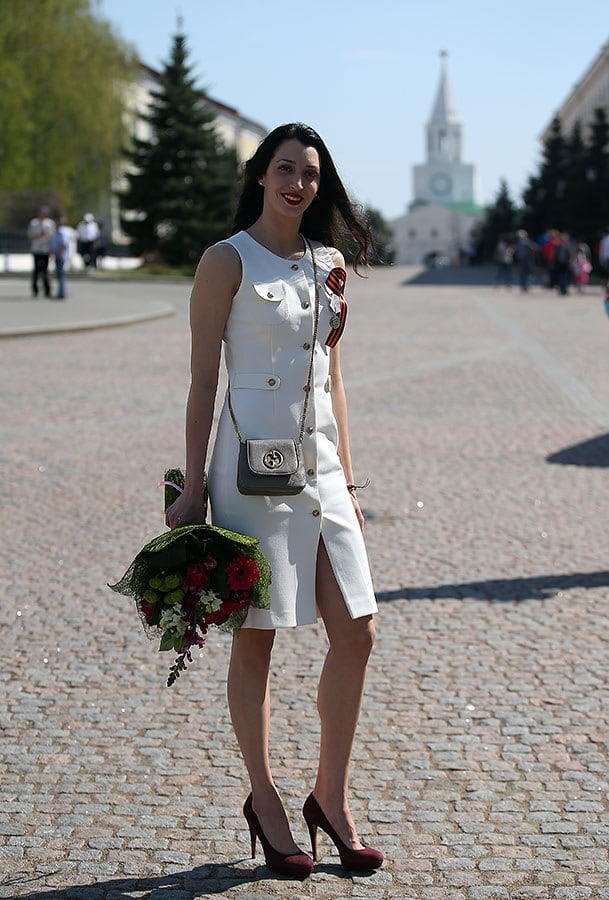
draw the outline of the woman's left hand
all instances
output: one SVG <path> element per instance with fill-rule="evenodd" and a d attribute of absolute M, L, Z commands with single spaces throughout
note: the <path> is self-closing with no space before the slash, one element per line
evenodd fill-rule
<path fill-rule="evenodd" d="M 358 522 L 362 531 L 364 531 L 365 521 L 364 517 L 359 504 L 355 491 L 349 491 L 350 497 L 352 501 Z"/>

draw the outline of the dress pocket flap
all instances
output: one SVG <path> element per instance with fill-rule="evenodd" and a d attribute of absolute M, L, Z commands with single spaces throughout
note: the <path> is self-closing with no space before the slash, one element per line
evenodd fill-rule
<path fill-rule="evenodd" d="M 280 387 L 281 380 L 278 375 L 271 373 L 236 373 L 231 378 L 231 389 L 248 389 L 271 390 L 276 390 Z"/>
<path fill-rule="evenodd" d="M 285 298 L 286 292 L 285 284 L 280 281 L 278 282 L 252 283 L 253 288 L 260 298 L 273 302 L 280 302 Z"/>

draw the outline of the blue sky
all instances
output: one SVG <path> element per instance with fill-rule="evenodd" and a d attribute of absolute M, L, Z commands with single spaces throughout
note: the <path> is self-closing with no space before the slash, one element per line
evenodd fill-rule
<path fill-rule="evenodd" d="M 317 129 L 329 146 L 352 197 L 377 208 L 388 218 L 401 215 L 412 198 L 411 166 L 424 160 L 424 126 L 430 114 L 440 74 L 439 50 L 448 50 L 448 72 L 456 105 L 464 125 L 464 161 L 477 164 L 481 188 L 479 202 L 489 203 L 497 193 L 500 177 L 505 177 L 516 201 L 539 159 L 538 135 L 609 38 L 608 0 L 588 0 L 584 6 L 558 0 L 551 3 L 430 0 L 426 3 L 404 0 L 254 0 L 97 0 L 97 8 L 121 36 L 135 45 L 143 62 L 157 68 L 167 58 L 178 15 L 182 16 L 197 80 L 213 96 L 269 128 L 287 121 L 303 120 Z"/>

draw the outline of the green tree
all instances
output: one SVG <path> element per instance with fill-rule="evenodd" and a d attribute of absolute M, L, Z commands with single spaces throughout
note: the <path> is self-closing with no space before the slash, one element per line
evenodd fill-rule
<path fill-rule="evenodd" d="M 123 141 L 122 128 L 124 84 L 133 78 L 135 56 L 127 45 L 116 36 L 110 25 L 95 14 L 93 0 L 2 0 L 0 7 L 0 196 L 4 196 L 3 207 L 7 209 L 6 194 L 24 191 L 51 194 L 72 218 L 88 207 L 97 208 L 100 195 L 107 193 L 111 180 L 111 165 L 118 158 Z"/>
<path fill-rule="evenodd" d="M 475 230 L 472 238 L 477 249 L 476 256 L 482 259 L 491 259 L 500 238 L 508 235 L 512 235 L 518 226 L 518 214 L 511 197 L 507 183 L 505 179 L 501 179 L 498 191 L 494 202 L 487 210 L 484 218 Z"/>
<path fill-rule="evenodd" d="M 179 33 L 174 36 L 170 59 L 165 65 L 146 120 L 150 129 L 149 140 L 134 139 L 128 157 L 132 168 L 126 175 L 128 185 L 121 195 L 123 229 L 132 239 L 134 251 L 151 259 L 160 259 L 172 266 L 195 266 L 203 250 L 226 235 L 234 209 L 238 187 L 238 165 L 235 152 L 223 145 L 215 126 L 215 115 L 196 86 L 188 62 L 185 36 Z"/>
<path fill-rule="evenodd" d="M 581 237 L 593 248 L 609 222 L 609 126 L 606 109 L 596 108 L 592 122 L 584 134 L 578 123 L 567 138 L 563 136 L 560 121 L 556 118 L 552 123 L 549 137 L 545 144 L 537 173 L 531 176 L 523 193 L 524 206 L 522 224 L 535 238 L 550 228 L 565 230 L 575 237 Z"/>
<path fill-rule="evenodd" d="M 594 117 L 590 127 L 589 138 L 586 149 L 586 165 L 585 176 L 590 189 L 589 193 L 590 201 L 588 205 L 589 226 L 588 232 L 594 243 L 609 225 L 609 123 L 606 110 L 600 107 L 594 110 Z"/>
<path fill-rule="evenodd" d="M 567 212 L 565 206 L 565 200 L 569 178 L 569 148 L 562 131 L 562 126 L 559 118 L 555 117 L 550 126 L 550 133 L 544 144 L 538 173 L 530 178 L 527 187 L 523 193 L 524 210 L 523 225 L 533 236 L 537 236 L 549 228 L 567 229 Z"/>
<path fill-rule="evenodd" d="M 590 204 L 593 198 L 590 189 L 590 183 L 586 177 L 587 167 L 587 153 L 580 123 L 577 121 L 565 145 L 566 161 L 566 171 L 565 188 L 563 200 L 563 209 L 567 231 L 574 237 L 588 238 L 590 218 Z"/>
<path fill-rule="evenodd" d="M 380 211 L 368 205 L 365 209 L 365 214 L 373 239 L 373 256 L 371 260 L 372 264 L 376 264 L 387 265 L 393 262 L 395 254 L 393 233 L 391 229 Z"/>

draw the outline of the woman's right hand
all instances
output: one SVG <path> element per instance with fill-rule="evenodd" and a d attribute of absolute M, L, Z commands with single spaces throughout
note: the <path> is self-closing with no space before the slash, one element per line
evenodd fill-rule
<path fill-rule="evenodd" d="M 206 510 L 204 500 L 202 496 L 194 497 L 182 493 L 167 509 L 165 516 L 166 525 L 171 529 L 185 525 L 198 524 L 205 524 L 205 518 Z"/>

